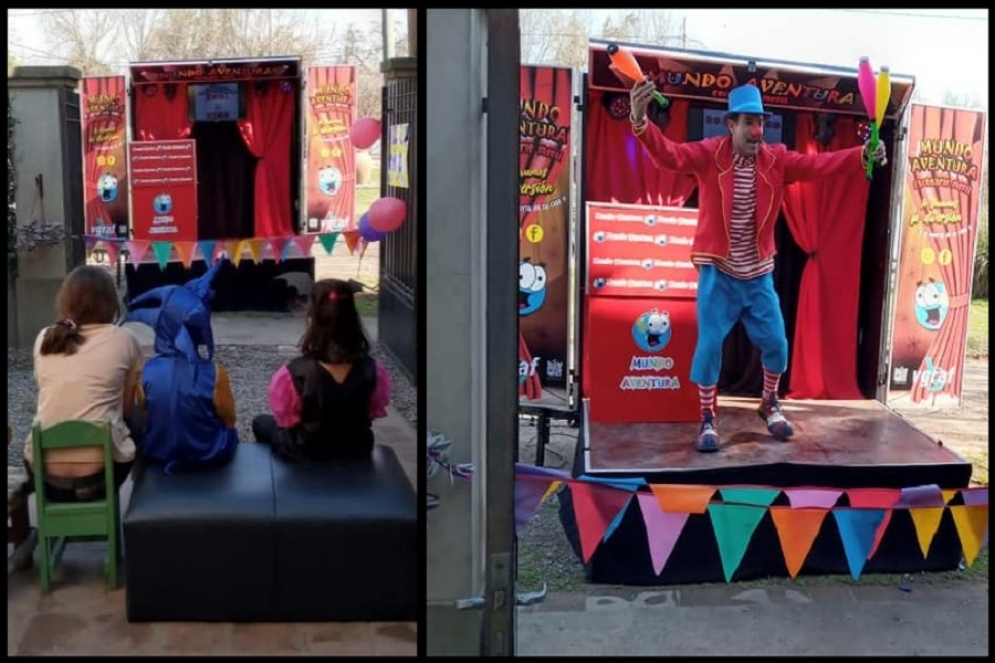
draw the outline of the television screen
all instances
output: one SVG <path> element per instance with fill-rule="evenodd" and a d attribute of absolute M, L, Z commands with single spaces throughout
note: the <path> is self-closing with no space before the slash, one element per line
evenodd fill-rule
<path fill-rule="evenodd" d="M 703 138 L 715 136 L 723 136 L 728 133 L 724 119 L 726 113 L 725 109 L 705 108 L 703 112 Z M 772 114 L 765 120 L 764 139 L 766 143 L 773 144 L 783 142 L 782 134 L 783 130 L 783 117 L 779 114 Z"/>
<path fill-rule="evenodd" d="M 192 121 L 199 122 L 234 121 L 244 118 L 242 98 L 242 89 L 240 83 L 212 83 L 208 84 L 189 84 L 190 113 Z"/>

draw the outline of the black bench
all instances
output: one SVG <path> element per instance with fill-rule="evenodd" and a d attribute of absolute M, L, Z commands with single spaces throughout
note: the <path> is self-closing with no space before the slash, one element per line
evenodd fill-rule
<path fill-rule="evenodd" d="M 392 449 L 377 444 L 371 462 L 293 464 L 274 457 L 267 445 L 241 443 L 231 464 L 216 470 L 164 475 L 160 466 L 139 466 L 124 524 L 128 621 L 415 621 L 418 614 L 418 520 L 415 493 Z"/>

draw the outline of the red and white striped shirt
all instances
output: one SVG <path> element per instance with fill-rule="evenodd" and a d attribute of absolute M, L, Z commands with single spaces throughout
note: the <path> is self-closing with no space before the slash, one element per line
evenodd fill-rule
<path fill-rule="evenodd" d="M 733 164 L 734 175 L 732 216 L 730 224 L 730 251 L 727 259 L 704 256 L 695 256 L 696 264 L 714 264 L 721 272 L 738 279 L 750 279 L 766 274 L 774 269 L 774 257 L 760 260 L 757 242 L 756 209 L 756 162 L 754 158 L 734 155 Z"/>

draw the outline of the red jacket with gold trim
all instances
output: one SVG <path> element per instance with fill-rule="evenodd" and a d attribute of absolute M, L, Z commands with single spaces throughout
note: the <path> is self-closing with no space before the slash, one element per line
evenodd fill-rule
<path fill-rule="evenodd" d="M 648 122 L 644 131 L 634 131 L 657 167 L 695 176 L 698 183 L 699 218 L 691 253 L 692 258 L 708 256 L 728 259 L 730 252 L 730 227 L 732 212 L 734 178 L 732 141 L 729 136 L 709 138 L 687 143 L 677 143 L 665 137 L 654 123 Z M 806 154 L 788 150 L 784 144 L 763 144 L 756 158 L 756 206 L 758 260 L 763 260 L 776 254 L 774 230 L 784 193 L 784 185 L 796 181 L 806 181 L 831 177 L 864 168 L 861 146 L 826 153 Z"/>

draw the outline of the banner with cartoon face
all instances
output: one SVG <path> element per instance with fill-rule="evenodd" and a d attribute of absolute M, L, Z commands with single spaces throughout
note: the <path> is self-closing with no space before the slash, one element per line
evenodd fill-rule
<path fill-rule="evenodd" d="M 571 143 L 573 100 L 573 72 L 571 68 L 540 66 L 522 66 L 521 71 L 520 143 L 520 254 L 519 275 L 520 353 L 520 395 L 528 401 L 543 398 L 543 388 L 566 388 L 568 375 L 570 297 L 569 282 L 569 230 L 572 186 Z"/>
<path fill-rule="evenodd" d="M 350 129 L 356 118 L 356 102 L 357 82 L 355 66 L 315 66 L 308 69 L 306 90 L 305 119 L 305 134 L 307 183 L 305 187 L 305 222 L 301 232 L 310 233 L 339 232 L 355 228 L 358 221 L 355 217 L 356 185 L 355 151 L 350 136 Z"/>
<path fill-rule="evenodd" d="M 84 180 L 84 209 L 86 234 L 106 237 L 127 236 L 129 210 L 128 205 L 128 166 L 126 148 L 127 106 L 127 88 L 124 76 L 84 77 L 81 87 L 81 110 Z"/>
<path fill-rule="evenodd" d="M 980 111 L 913 104 L 911 108 L 903 207 L 898 282 L 895 290 L 888 401 L 905 399 L 929 405 L 960 403 L 981 191 L 986 115 Z"/>

